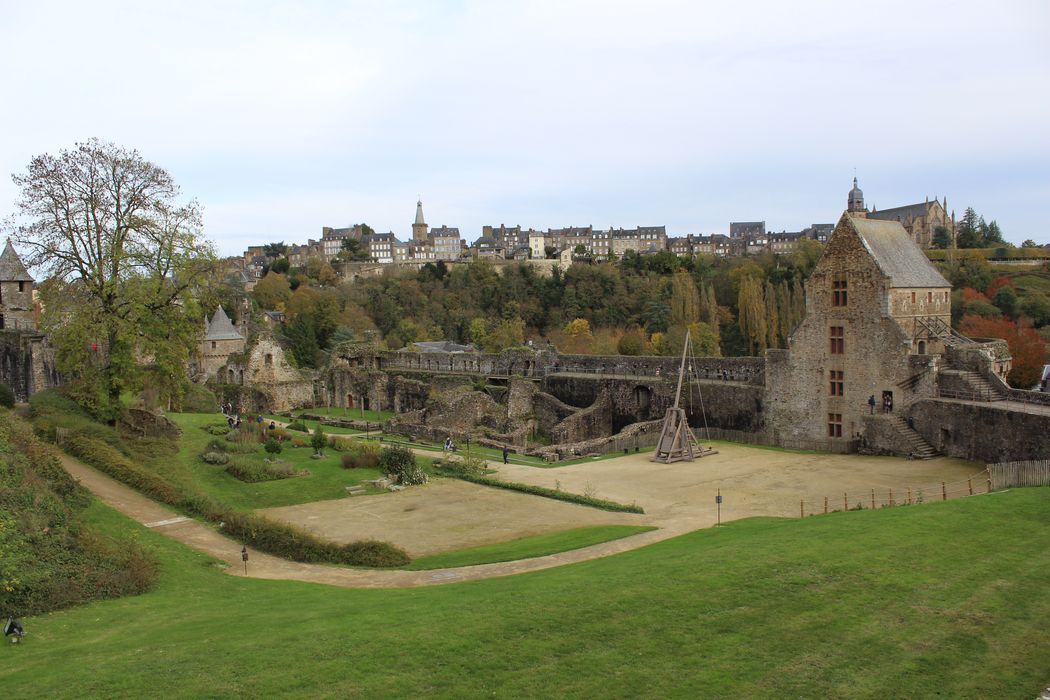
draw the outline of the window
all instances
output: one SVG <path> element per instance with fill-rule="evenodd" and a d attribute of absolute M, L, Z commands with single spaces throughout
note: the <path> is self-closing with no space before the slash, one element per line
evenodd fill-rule
<path fill-rule="evenodd" d="M 911 293 L 911 303 L 914 304 L 916 303 L 916 294 L 913 290 Z"/>
<path fill-rule="evenodd" d="M 19 293 L 25 292 L 24 291 L 24 282 L 19 280 L 18 285 L 18 289 Z"/>
<path fill-rule="evenodd" d="M 842 438 L 842 416 L 838 413 L 828 413 L 828 437 L 833 438 Z"/>
<path fill-rule="evenodd" d="M 833 306 L 839 307 L 843 307 L 847 305 L 847 280 L 845 275 L 837 275 L 832 279 L 833 301 Z"/>
<path fill-rule="evenodd" d="M 830 350 L 831 354 L 844 354 L 844 327 L 840 326 L 832 326 L 830 329 Z"/>
<path fill-rule="evenodd" d="M 844 395 L 844 371 L 838 370 L 830 370 L 830 396 L 838 396 L 840 397 Z"/>
<path fill-rule="evenodd" d="M 933 295 L 932 291 L 930 292 L 928 292 L 928 303 L 932 303 L 933 301 Z"/>
<path fill-rule="evenodd" d="M 211 349 L 216 349 L 217 346 L 217 342 L 215 341 L 211 341 Z"/>

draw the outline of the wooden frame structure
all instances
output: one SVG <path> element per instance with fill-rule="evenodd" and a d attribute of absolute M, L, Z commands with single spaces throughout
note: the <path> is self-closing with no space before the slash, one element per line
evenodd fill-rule
<path fill-rule="evenodd" d="M 681 390 L 685 371 L 686 356 L 691 338 L 687 329 L 678 378 L 674 406 L 667 409 L 655 452 L 650 461 L 665 463 L 680 461 L 692 461 L 697 457 L 701 457 L 717 453 L 713 448 L 701 446 L 697 441 L 688 423 L 688 417 L 685 409 L 680 407 Z"/>

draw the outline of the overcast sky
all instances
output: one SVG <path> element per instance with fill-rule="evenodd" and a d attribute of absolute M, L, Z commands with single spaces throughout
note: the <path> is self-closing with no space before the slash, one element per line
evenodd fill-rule
<path fill-rule="evenodd" d="M 959 216 L 967 205 L 999 222 L 1008 240 L 1050 240 L 1050 3 L 1040 0 L 845 3 L 841 2 L 556 1 L 361 2 L 64 2 L 0 0 L 0 61 L 4 102 L 0 120 L 0 219 L 11 212 L 17 195 L 8 174 L 24 171 L 31 157 L 96 136 L 133 148 L 168 171 L 204 208 L 206 233 L 226 255 L 268 241 L 305 242 L 323 227 L 363 222 L 407 240 L 418 194 L 429 224 L 458 226 L 469 241 L 478 237 L 483 224 L 533 227 L 666 225 L 669 235 L 728 232 L 729 221 L 765 220 L 770 230 L 797 230 L 813 222 L 834 222 L 843 210 L 855 168 L 867 204 L 881 209 L 943 196 Z"/>

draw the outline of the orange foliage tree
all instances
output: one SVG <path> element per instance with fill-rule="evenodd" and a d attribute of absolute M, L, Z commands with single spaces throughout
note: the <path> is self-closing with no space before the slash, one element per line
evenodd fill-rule
<path fill-rule="evenodd" d="M 1019 323 L 1005 318 L 990 318 L 967 314 L 961 320 L 959 326 L 960 331 L 969 337 L 990 338 L 1001 338 L 1007 342 L 1012 358 L 1012 368 L 1007 378 L 1010 385 L 1018 388 L 1029 389 L 1038 382 L 1047 357 L 1047 347 L 1038 333 L 1034 330 L 1029 322 L 1023 320 Z"/>

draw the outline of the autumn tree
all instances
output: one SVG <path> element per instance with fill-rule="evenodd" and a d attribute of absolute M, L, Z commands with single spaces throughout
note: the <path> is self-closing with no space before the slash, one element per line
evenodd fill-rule
<path fill-rule="evenodd" d="M 40 288 L 44 310 L 41 323 L 56 348 L 60 369 L 73 380 L 80 400 L 110 421 L 119 413 L 121 392 L 138 389 L 146 359 L 157 367 L 156 376 L 170 378 L 169 392 L 178 392 L 189 355 L 198 340 L 203 317 L 200 301 L 207 297 L 215 259 L 211 244 L 201 236 L 201 211 L 194 201 L 181 201 L 179 188 L 165 170 L 143 158 L 138 151 L 93 138 L 68 150 L 33 157 L 25 173 L 12 176 L 20 193 L 14 225 L 17 241 L 27 250 L 26 263 L 43 269 L 49 278 Z"/>
<path fill-rule="evenodd" d="M 1031 389 L 1039 380 L 1041 370 L 1047 359 L 1047 349 L 1040 336 L 1027 322 L 1016 322 L 1003 318 L 988 318 L 966 315 L 961 320 L 959 330 L 965 335 L 976 338 L 999 338 L 1006 341 L 1012 357 L 1012 367 L 1007 379 L 1011 386 L 1024 389 Z"/>
<path fill-rule="evenodd" d="M 766 316 L 766 306 L 762 282 L 755 277 L 745 276 L 741 281 L 738 302 L 738 323 L 741 331 L 748 342 L 749 352 L 753 355 L 757 355 L 767 347 L 768 332 Z"/>

